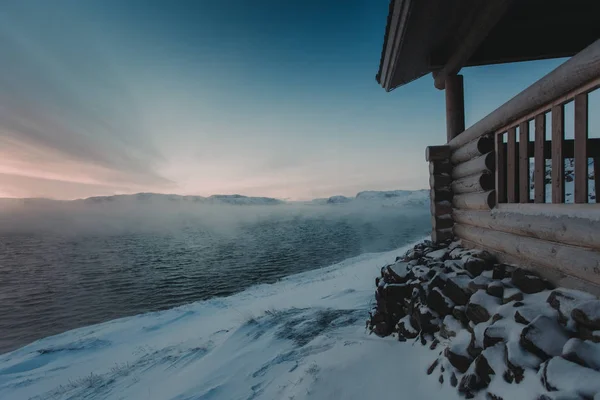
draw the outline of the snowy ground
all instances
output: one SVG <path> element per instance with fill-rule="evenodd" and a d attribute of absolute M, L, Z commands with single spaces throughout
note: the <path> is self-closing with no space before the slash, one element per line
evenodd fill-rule
<path fill-rule="evenodd" d="M 374 277 L 379 274 L 379 268 L 404 252 L 402 249 L 386 253 L 363 255 L 326 268 L 288 277 L 276 284 L 258 286 L 232 296 L 192 304 L 167 311 L 136 316 L 82 328 L 44 339 L 0 357 L 0 399 L 105 399 L 351 399 L 371 399 L 395 397 L 407 399 L 459 398 L 454 388 L 437 383 L 437 376 L 427 376 L 424 372 L 438 354 L 418 344 L 399 343 L 392 338 L 383 339 L 367 335 L 365 321 L 374 297 Z"/>

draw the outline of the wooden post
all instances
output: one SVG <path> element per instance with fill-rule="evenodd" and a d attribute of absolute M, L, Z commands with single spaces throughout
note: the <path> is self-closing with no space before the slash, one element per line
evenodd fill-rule
<path fill-rule="evenodd" d="M 574 167 L 575 177 L 575 186 L 574 195 L 575 203 L 588 203 L 588 158 L 587 151 L 588 129 L 588 96 L 586 92 L 575 97 L 574 106 L 574 117 L 575 122 L 574 131 L 574 153 L 575 163 Z"/>
<path fill-rule="evenodd" d="M 529 139 L 529 121 L 523 121 L 519 127 L 519 160 L 519 203 L 528 203 L 530 190 L 529 174 L 530 168 L 528 151 Z"/>
<path fill-rule="evenodd" d="M 516 127 L 508 129 L 507 146 L 507 203 L 514 203 L 518 202 L 519 180 L 516 135 Z"/>
<path fill-rule="evenodd" d="M 534 203 L 545 203 L 545 159 L 544 155 L 545 133 L 546 126 L 545 119 L 545 114 L 540 114 L 535 117 L 535 142 L 534 165 Z"/>
<path fill-rule="evenodd" d="M 430 165 L 430 197 L 432 221 L 432 232 L 431 237 L 433 242 L 437 243 L 445 241 L 452 238 L 452 229 L 453 222 L 451 214 L 452 210 L 452 205 L 451 203 L 453 196 L 450 186 L 452 182 L 451 172 L 453 167 L 449 161 L 450 155 L 450 148 L 445 145 L 443 146 L 430 146 L 426 148 L 425 156 Z"/>
<path fill-rule="evenodd" d="M 565 203 L 565 193 L 564 184 L 565 180 L 564 175 L 564 155 L 563 151 L 564 133 L 564 105 L 559 105 L 552 108 L 552 140 L 551 144 L 552 154 L 552 203 Z"/>
<path fill-rule="evenodd" d="M 446 77 L 445 82 L 446 113 L 447 135 L 447 140 L 448 142 L 465 130 L 464 96 L 463 75 L 451 75 Z"/>
<path fill-rule="evenodd" d="M 507 199 L 506 188 L 506 148 L 503 142 L 504 133 L 500 133 L 495 136 L 496 142 L 496 196 L 497 194 L 496 202 L 497 204 L 501 203 L 505 203 Z"/>

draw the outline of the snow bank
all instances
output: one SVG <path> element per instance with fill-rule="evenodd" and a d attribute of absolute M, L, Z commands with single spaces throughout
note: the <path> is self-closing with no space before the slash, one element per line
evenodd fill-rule
<path fill-rule="evenodd" d="M 345 261 L 334 266 L 289 277 L 275 284 L 257 286 L 228 298 L 217 298 L 161 312 L 145 314 L 78 329 L 43 339 L 11 353 L 0 355 L 0 398 L 13 400 L 28 399 L 106 398 L 111 399 L 329 399 L 335 398 L 352 399 L 386 398 L 401 387 L 403 397 L 409 399 L 458 398 L 456 393 L 422 373 L 437 355 L 422 346 L 400 346 L 393 338 L 381 339 L 367 333 L 365 326 L 373 295 L 372 282 L 380 267 L 393 261 L 402 250 L 387 253 L 365 255 Z"/>

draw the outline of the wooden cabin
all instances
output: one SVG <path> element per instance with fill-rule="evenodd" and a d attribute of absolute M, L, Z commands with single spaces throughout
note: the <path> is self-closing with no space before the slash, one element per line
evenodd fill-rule
<path fill-rule="evenodd" d="M 597 192 L 600 185 L 600 139 L 588 137 L 588 116 L 600 110 L 589 110 L 588 94 L 600 87 L 600 1 L 594 0 L 391 0 L 377 80 L 386 91 L 394 90 L 418 78 L 431 79 L 436 88 L 445 91 L 447 138 L 426 149 L 426 159 L 429 163 L 431 195 L 432 239 L 438 242 L 458 237 L 465 246 L 485 249 L 493 253 L 503 262 L 532 268 L 558 285 L 585 290 L 600 296 L 600 193 L 588 193 L 591 178 Z M 465 129 L 463 77 L 459 73 L 463 67 L 553 58 L 570 57 L 567 61 L 473 125 Z M 565 104 L 574 112 L 573 139 L 565 139 Z M 565 175 L 565 159 L 573 163 L 573 170 Z M 573 189 L 566 199 L 566 186 Z"/>

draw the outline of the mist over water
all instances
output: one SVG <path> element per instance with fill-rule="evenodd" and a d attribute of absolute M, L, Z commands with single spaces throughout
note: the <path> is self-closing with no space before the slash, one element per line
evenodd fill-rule
<path fill-rule="evenodd" d="M 176 204 L 108 204 L 84 205 L 73 203 L 59 203 L 48 205 L 40 204 L 24 208 L 4 208 L 0 214 L 0 353 L 14 349 L 37 339 L 78 327 L 145 312 L 161 310 L 217 296 L 227 296 L 259 283 L 270 283 L 288 275 L 333 264 L 344 259 L 364 253 L 391 250 L 424 236 L 429 228 L 428 208 L 421 204 L 394 207 L 343 205 L 297 205 L 253 206 Z"/>

